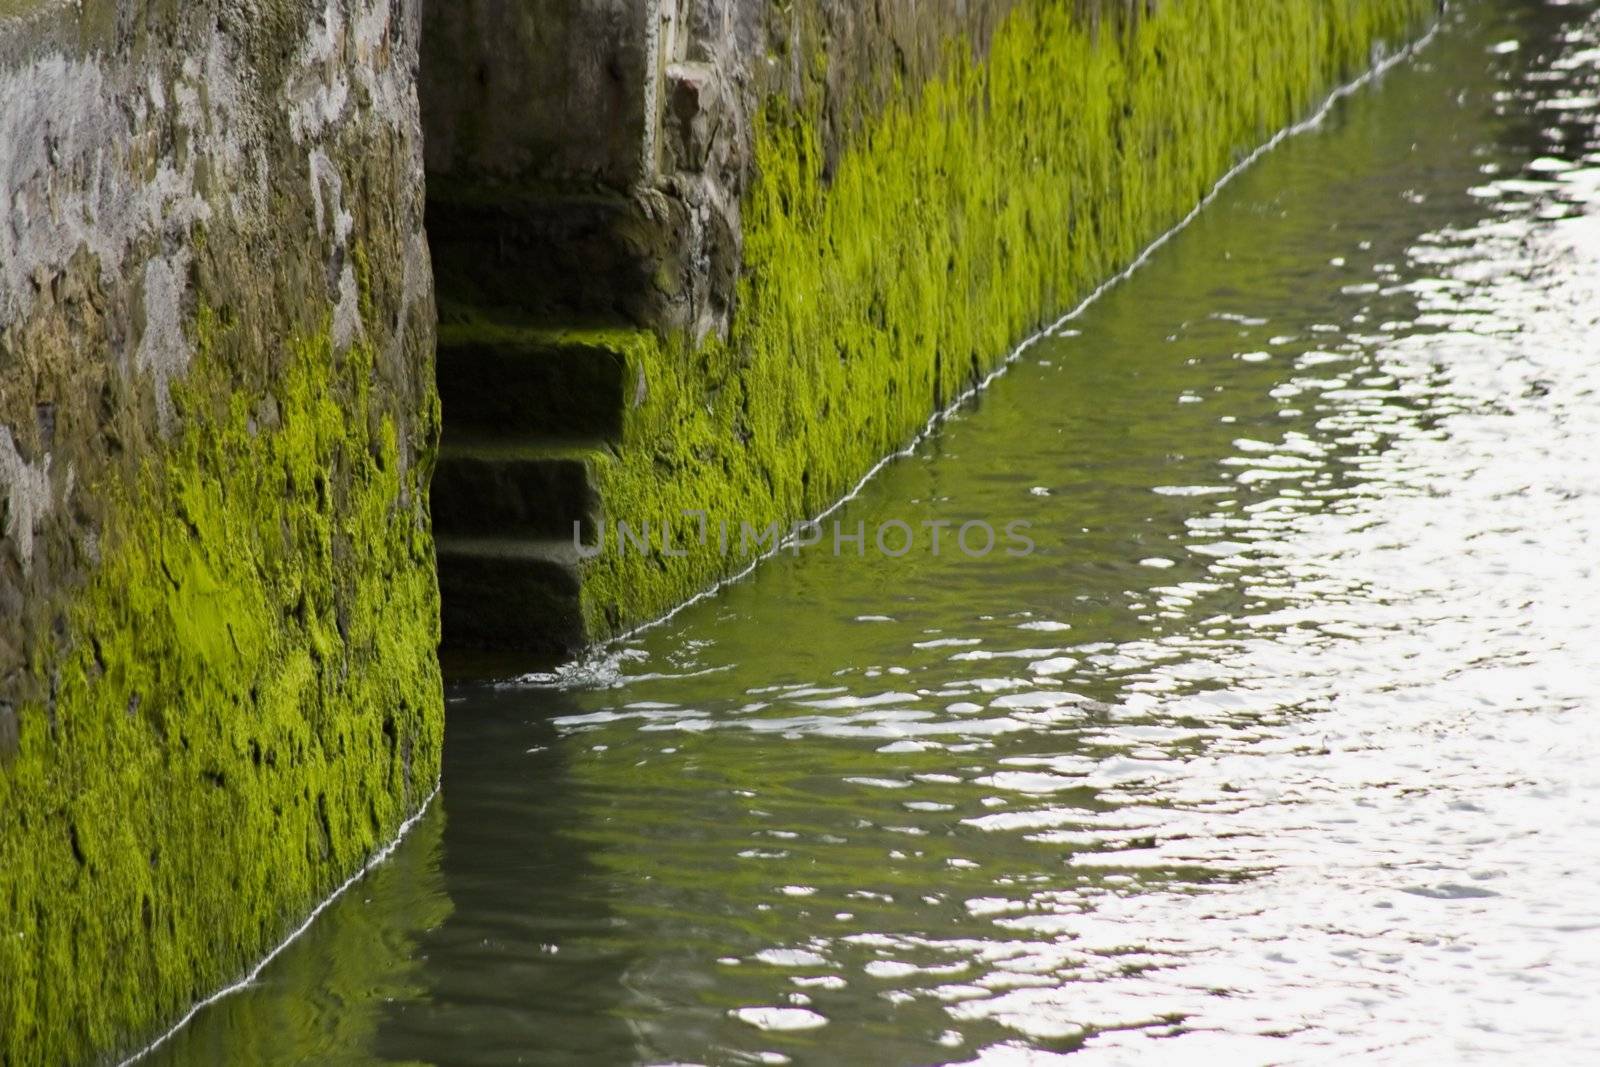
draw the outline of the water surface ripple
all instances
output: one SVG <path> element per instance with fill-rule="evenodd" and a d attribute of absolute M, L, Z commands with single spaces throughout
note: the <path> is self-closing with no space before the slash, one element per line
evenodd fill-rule
<path fill-rule="evenodd" d="M 884 473 L 836 516 L 843 524 L 1027 519 L 1040 548 L 1031 557 L 811 552 L 769 560 L 747 580 L 557 678 L 453 690 L 441 804 L 387 864 L 337 903 L 247 991 L 210 1008 L 151 1060 L 171 1063 L 904 1064 L 1449 1062 L 1600 1058 L 1593 985 L 1600 968 L 1600 718 L 1600 322 L 1600 17 L 1594 3 L 1459 3 L 1430 47 L 1250 170 L 1147 265 Z"/>

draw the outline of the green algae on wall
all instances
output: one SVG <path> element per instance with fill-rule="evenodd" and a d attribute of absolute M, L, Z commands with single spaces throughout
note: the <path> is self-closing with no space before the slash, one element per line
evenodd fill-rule
<path fill-rule="evenodd" d="M 145 458 L 131 484 L 96 486 L 108 503 L 98 566 L 67 617 L 76 640 L 67 659 L 34 667 L 48 674 L 48 705 L 21 708 L 19 735 L 0 782 L 0 1064 L 70 1062 L 140 1041 L 203 995 L 241 973 L 395 831 L 433 789 L 439 766 L 442 718 L 431 536 L 421 518 L 430 457 L 401 464 L 394 422 L 374 400 L 373 356 L 362 344 L 337 353 L 327 332 L 294 342 L 276 382 L 260 392 L 237 386 L 234 328 L 202 311 L 193 367 L 172 393 L 185 427 L 162 456 Z M 432 391 L 421 424 L 430 441 L 438 425 Z"/>
<path fill-rule="evenodd" d="M 245 973 L 422 805 L 437 779 L 443 699 L 435 654 L 438 606 L 426 497 L 439 423 L 432 378 L 433 302 L 424 234 L 420 126 L 415 91 L 416 7 L 380 0 L 142 3 L 49 1 L 18 18 L 0 16 L 0 197 L 9 207 L 0 235 L 0 1065 L 98 1061 L 144 1044 L 201 998 Z"/>
<path fill-rule="evenodd" d="M 662 341 L 641 333 L 628 351 L 642 382 L 617 454 L 595 473 L 611 527 L 601 553 L 584 562 L 583 611 L 591 635 L 609 634 L 651 617 L 746 563 L 737 531 L 817 514 L 961 391 L 995 366 L 1021 337 L 1056 317 L 1185 215 L 1238 159 L 1370 62 L 1375 47 L 1409 40 L 1435 8 L 1434 0 L 1169 0 L 1151 14 L 1084 18 L 1071 0 L 1019 2 L 996 30 L 983 60 L 961 41 L 949 42 L 943 74 L 866 122 L 835 160 L 824 159 L 827 57 L 815 52 L 798 101 L 771 95 L 755 120 L 755 177 L 743 205 L 744 268 L 728 336 L 696 344 L 678 332 Z M 675 554 L 617 549 L 616 522 L 673 526 Z M 726 552 L 716 531 L 701 542 L 690 511 L 705 513 L 710 531 L 734 530 Z"/>
<path fill-rule="evenodd" d="M 403 1050 L 393 1061 L 383 1056 L 386 1028 L 394 1002 L 419 1000 L 428 992 L 422 973 L 427 965 L 426 935 L 446 922 L 454 911 L 442 869 L 445 824 L 453 815 L 442 793 L 408 831 L 404 844 L 362 878 L 359 888 L 334 900 L 305 933 L 272 961 L 270 978 L 212 1004 L 201 1017 L 177 1032 L 145 1061 L 150 1065 L 227 1065 L 231 1067 L 268 1067 L 275 1064 L 350 1064 L 355 1057 L 350 1050 L 371 1050 L 365 1058 L 401 1064 L 416 1061 Z M 338 1010 L 307 1010 L 305 990 L 314 989 Z"/>

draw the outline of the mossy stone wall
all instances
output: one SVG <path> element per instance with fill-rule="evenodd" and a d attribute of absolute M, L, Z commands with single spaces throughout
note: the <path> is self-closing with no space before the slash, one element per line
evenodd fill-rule
<path fill-rule="evenodd" d="M 423 218 L 415 4 L 385 0 L 41 1 L 0 7 L 0 1064 L 53 1064 L 111 1058 L 139 1047 L 203 996 L 241 974 L 371 855 L 432 792 L 439 764 L 443 702 L 436 658 L 438 606 L 426 493 L 440 418 L 432 378 L 434 312 Z"/>
<path fill-rule="evenodd" d="M 640 382 L 616 453 L 596 474 L 611 530 L 604 551 L 584 563 L 583 609 L 590 634 L 604 636 L 649 619 L 749 561 L 737 550 L 740 525 L 790 524 L 830 505 L 882 456 L 903 444 L 931 414 L 996 365 L 1019 339 L 1060 314 L 1182 217 L 1242 155 L 1309 110 L 1322 95 L 1368 66 L 1378 46 L 1399 47 L 1421 31 L 1435 0 L 1171 0 L 1131 3 L 1020 0 L 1008 8 L 974 5 L 974 32 L 945 35 L 932 67 L 924 50 L 890 46 L 895 4 L 875 6 L 878 21 L 849 19 L 839 4 L 797 0 L 767 27 L 762 54 L 718 58 L 719 78 L 741 88 L 728 129 L 748 141 L 723 153 L 724 171 L 664 178 L 663 187 L 689 205 L 725 203 L 707 185 L 736 185 L 740 264 L 721 325 L 641 332 L 628 350 Z M 616 550 L 615 522 L 672 524 L 683 556 Z M 865 58 L 888 53 L 901 57 L 889 77 Z M 700 542 L 690 511 L 705 514 L 710 536 Z M 726 523 L 735 546 L 725 553 L 716 532 Z"/>

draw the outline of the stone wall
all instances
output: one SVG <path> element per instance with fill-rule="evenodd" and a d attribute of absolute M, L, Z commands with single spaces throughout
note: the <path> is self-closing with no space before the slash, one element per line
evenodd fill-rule
<path fill-rule="evenodd" d="M 426 497 L 439 421 L 432 376 L 434 307 L 423 213 L 416 0 L 0 0 L 0 1063 L 60 1063 L 128 1050 L 259 957 L 431 795 L 438 768 L 442 706 L 436 658 L 437 605 Z"/>
<path fill-rule="evenodd" d="M 786 36 L 768 25 L 767 69 L 777 72 L 734 100 L 749 119 L 738 220 L 739 249 L 725 316 L 713 300 L 714 326 L 647 331 L 628 352 L 639 380 L 612 455 L 592 465 L 604 536 L 594 557 L 578 561 L 585 635 L 607 635 L 653 616 L 753 558 L 740 544 L 741 526 L 782 528 L 820 512 L 1037 328 L 1055 319 L 1186 214 L 1241 156 L 1311 109 L 1326 92 L 1370 65 L 1375 50 L 1403 46 L 1435 10 L 1434 0 L 1165 0 L 1161 4 L 1018 0 L 1003 15 L 978 3 L 968 10 L 978 31 L 951 26 L 940 44 L 878 47 L 904 64 L 905 76 L 883 82 L 870 41 L 896 41 L 895 4 L 874 5 L 855 22 L 828 0 L 796 0 Z M 618 520 L 653 528 L 649 552 L 617 545 Z M 701 194 L 682 177 L 667 180 L 690 212 Z M 676 554 L 661 549 L 664 523 L 673 524 Z"/>
<path fill-rule="evenodd" d="M 586 321 L 616 319 L 649 326 L 688 327 L 698 335 L 726 328 L 739 261 L 739 203 L 750 178 L 753 120 L 773 99 L 794 103 L 820 93 L 822 142 L 829 171 L 853 133 L 893 101 L 906 99 L 945 67 L 952 46 L 981 54 L 1012 0 L 895 0 L 889 3 L 817 2 L 779 5 L 743 0 L 465 0 L 426 4 L 421 86 L 435 239 L 451 281 L 471 277 L 470 301 Z M 527 255 L 505 257 L 507 229 L 520 233 Z M 583 278 L 583 292 L 564 291 L 574 271 Z M 1086 19 L 1096 20 L 1102 4 L 1088 3 Z"/>
<path fill-rule="evenodd" d="M 447 427 L 436 492 L 446 642 L 572 650 L 657 615 L 753 558 L 738 545 L 741 526 L 785 529 L 826 507 L 1025 336 L 1084 296 L 1186 213 L 1236 160 L 1371 62 L 1375 47 L 1403 45 L 1436 8 L 1432 0 L 799 0 L 653 0 L 636 11 L 629 39 L 654 39 L 652 64 L 613 67 L 620 93 L 645 112 L 641 166 L 602 180 L 564 164 L 536 175 L 458 156 L 430 190 L 429 217 L 443 311 L 439 371 Z M 424 83 L 443 79 L 456 53 L 424 33 Z M 618 522 L 652 529 L 652 550 L 617 549 Z M 546 96 L 523 102 L 557 125 L 565 102 Z M 462 8 L 436 4 L 427 24 L 455 22 Z M 511 76 L 489 61 L 478 68 L 487 85 Z M 692 543 L 659 547 L 668 523 Z M 558 62 L 557 55 L 527 53 L 514 66 Z"/>

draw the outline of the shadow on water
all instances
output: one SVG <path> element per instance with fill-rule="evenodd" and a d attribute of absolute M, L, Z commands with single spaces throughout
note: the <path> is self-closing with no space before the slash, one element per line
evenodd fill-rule
<path fill-rule="evenodd" d="M 532 692 L 457 685 L 448 693 L 443 792 L 449 807 L 441 838 L 443 895 L 451 902 L 450 914 L 417 938 L 416 955 L 430 964 L 414 996 L 392 1000 L 384 1011 L 372 1046 L 381 1059 L 457 1065 L 535 1063 L 623 1063 L 634 1059 L 635 1041 L 615 1010 L 620 984 L 633 958 L 626 943 L 606 938 L 613 922 L 604 886 L 598 884 L 583 841 L 569 833 L 588 801 L 568 772 L 553 719 L 574 710 L 570 697 L 558 691 Z"/>
<path fill-rule="evenodd" d="M 594 874 L 583 843 L 564 832 L 582 801 L 565 768 L 552 718 L 572 711 L 571 701 L 561 692 L 532 693 L 456 686 L 450 691 L 443 787 L 433 806 L 390 857 L 340 898 L 249 987 L 214 1004 L 142 1062 L 152 1064 L 274 1065 L 367 1063 L 502 1064 L 621 1063 L 634 1059 L 635 1042 L 614 1008 L 631 958 L 624 944 L 608 943 L 604 934 L 613 924 L 604 891 L 585 887 Z M 575 1012 L 585 1020 L 582 1026 L 566 1025 Z"/>

